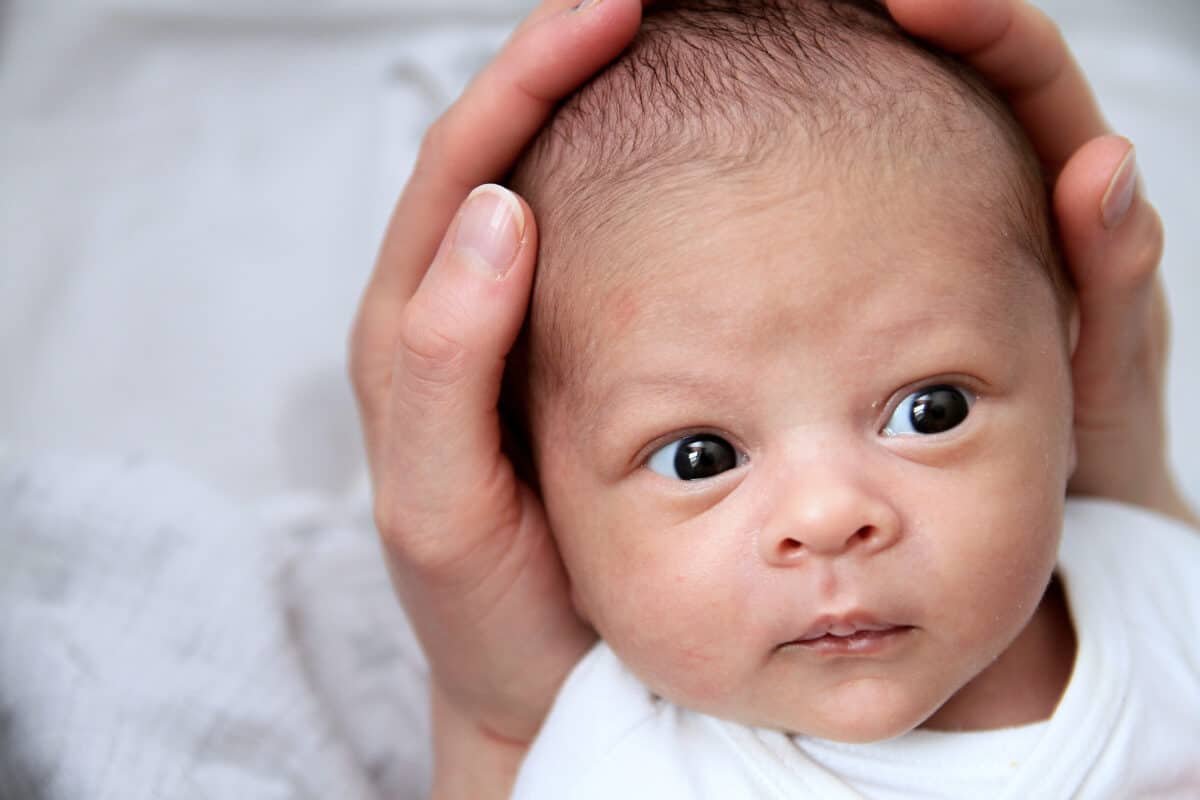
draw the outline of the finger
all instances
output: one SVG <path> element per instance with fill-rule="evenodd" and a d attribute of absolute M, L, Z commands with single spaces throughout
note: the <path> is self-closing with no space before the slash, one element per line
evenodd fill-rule
<path fill-rule="evenodd" d="M 429 543 L 448 558 L 461 555 L 441 540 L 474 508 L 511 509 L 516 501 L 511 470 L 501 452 L 500 427 L 496 409 L 506 356 L 520 328 L 528 300 L 536 250 L 536 230 L 528 206 L 512 192 L 490 184 L 473 192 L 452 224 L 445 242 L 402 316 L 394 359 L 391 398 L 377 455 L 381 470 L 379 499 L 380 529 L 386 536 L 400 530 L 420 538 L 424 519 L 435 521 L 428 532 L 440 540 Z M 463 526 L 469 530 L 487 530 L 503 521 L 488 520 L 489 525 Z M 421 550 L 421 541 L 408 541 L 406 551 Z"/>
<path fill-rule="evenodd" d="M 987 81 L 1005 96 L 1050 174 L 1055 175 L 1079 147 L 1110 130 L 1083 74 L 1070 52 L 1057 26 L 1043 12 L 1023 0 L 886 0 L 890 12 L 905 29 L 962 58 L 979 71 Z"/>
<path fill-rule="evenodd" d="M 375 443 L 387 410 L 397 320 L 430 263 L 455 210 L 473 186 L 501 178 L 550 113 L 556 102 L 614 57 L 633 36 L 640 18 L 640 3 L 635 0 L 605 0 L 578 12 L 563 9 L 559 3 L 543 3 L 541 20 L 519 32 L 427 134 L 413 174 L 394 211 L 372 275 L 359 306 L 350 344 L 350 371 L 360 409 L 372 472 L 376 476 Z"/>
<path fill-rule="evenodd" d="M 514 30 L 515 34 L 554 15 L 572 12 L 583 12 L 591 10 L 598 0 L 544 0 L 533 11 L 528 14 Z M 643 6 L 649 4 L 650 0 L 643 0 Z"/>
<path fill-rule="evenodd" d="M 583 11 L 587 8 L 581 5 L 580 0 L 544 0 L 520 22 L 514 30 L 510 39 L 532 26 L 541 22 L 551 16 L 568 12 Z"/>
<path fill-rule="evenodd" d="M 460 97 L 426 133 L 413 173 L 394 212 L 373 279 L 374 296 L 406 299 L 418 283 L 455 208 L 475 185 L 501 179 L 559 101 L 616 56 L 633 37 L 640 19 L 641 4 L 635 0 L 605 0 L 576 12 L 550 3 L 542 18 L 519 31 L 494 61 L 475 78 Z"/>
<path fill-rule="evenodd" d="M 1087 143 L 1067 164 L 1055 185 L 1054 204 L 1065 256 L 1077 288 L 1082 327 L 1076 358 L 1083 367 L 1094 361 L 1094 369 L 1083 369 L 1083 377 L 1113 374 L 1112 358 L 1131 360 L 1125 350 L 1144 337 L 1145 326 L 1132 324 L 1127 314 L 1137 311 L 1154 287 L 1163 246 L 1163 232 L 1157 212 L 1141 197 L 1133 145 L 1121 136 L 1107 135 Z"/>
<path fill-rule="evenodd" d="M 1148 469 L 1140 468 L 1132 474 L 1121 474 L 1123 459 L 1112 459 L 1111 453 L 1124 452 L 1126 463 L 1149 465 L 1164 463 L 1165 433 L 1161 410 L 1161 390 L 1168 338 L 1166 309 L 1157 271 L 1163 248 L 1163 231 L 1159 216 L 1140 194 L 1134 149 L 1126 139 L 1109 135 L 1090 141 L 1066 164 L 1055 187 L 1054 201 L 1065 257 L 1077 287 L 1080 321 L 1080 337 L 1072 362 L 1076 397 L 1076 426 L 1080 443 L 1080 471 L 1073 482 L 1074 489 L 1145 504 L 1165 481 Z M 1088 457 L 1088 446 L 1107 456 Z M 1136 428 L 1135 439 L 1129 440 L 1130 428 Z"/>

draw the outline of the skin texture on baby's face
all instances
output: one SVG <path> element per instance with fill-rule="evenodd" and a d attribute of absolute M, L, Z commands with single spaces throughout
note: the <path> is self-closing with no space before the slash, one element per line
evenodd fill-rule
<path fill-rule="evenodd" d="M 544 499 L 579 609 L 620 657 L 653 691 L 682 706 L 744 723 L 845 741 L 879 740 L 920 726 L 991 728 L 1048 715 L 1069 673 L 1074 643 L 1061 609 L 1043 601 L 1057 555 L 1066 482 L 1073 467 L 1069 343 L 1057 297 L 1040 268 L 1007 237 L 957 211 L 980 202 L 951 168 L 847 172 L 793 162 L 746 174 L 693 181 L 646 204 L 632 221 L 572 255 L 571 269 L 584 271 L 601 258 L 616 277 L 590 289 L 571 317 L 590 344 L 576 378 L 540 401 L 531 429 Z"/>

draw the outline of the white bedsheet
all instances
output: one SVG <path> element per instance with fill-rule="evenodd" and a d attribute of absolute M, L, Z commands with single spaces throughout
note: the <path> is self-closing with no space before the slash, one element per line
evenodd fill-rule
<path fill-rule="evenodd" d="M 410 167 L 421 131 L 503 38 L 524 2 L 374 0 L 10 0 L 0 3 L 0 797 L 422 797 L 428 780 L 423 665 L 379 564 L 351 395 L 344 377 L 344 337 L 389 209 Z M 1176 322 L 1171 391 L 1173 454 L 1190 496 L 1200 498 L 1200 422 L 1189 401 L 1200 392 L 1200 277 L 1194 189 L 1200 182 L 1200 7 L 1190 0 L 1104 3 L 1058 0 L 1050 4 L 1094 78 L 1114 125 L 1136 141 L 1147 183 L 1168 224 L 1166 272 Z"/>

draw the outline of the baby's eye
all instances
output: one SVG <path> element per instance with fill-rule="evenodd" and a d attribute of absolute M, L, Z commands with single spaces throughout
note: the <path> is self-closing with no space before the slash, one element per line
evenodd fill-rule
<path fill-rule="evenodd" d="M 951 429 L 962 423 L 966 418 L 974 398 L 965 390 L 950 385 L 937 385 L 924 388 L 910 394 L 903 399 L 885 425 L 884 434 L 891 436 L 937 434 Z"/>
<path fill-rule="evenodd" d="M 721 437 L 711 434 L 695 434 L 676 440 L 654 452 L 646 464 L 651 470 L 666 477 L 687 481 L 708 478 L 735 468 L 738 464 L 738 454 L 734 447 Z"/>

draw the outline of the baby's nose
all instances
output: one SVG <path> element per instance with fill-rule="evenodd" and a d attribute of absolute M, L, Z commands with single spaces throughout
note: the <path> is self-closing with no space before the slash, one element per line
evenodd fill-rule
<path fill-rule="evenodd" d="M 793 483 L 776 505 L 768 523 L 763 529 L 759 543 L 762 555 L 769 563 L 785 565 L 816 556 L 832 557 L 853 554 L 868 555 L 887 549 L 899 539 L 901 526 L 898 513 L 887 499 L 853 475 L 830 471 L 814 476 L 811 472 Z"/>

